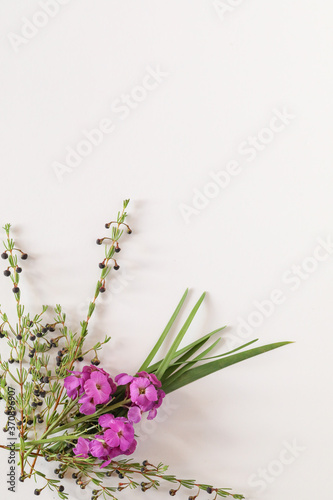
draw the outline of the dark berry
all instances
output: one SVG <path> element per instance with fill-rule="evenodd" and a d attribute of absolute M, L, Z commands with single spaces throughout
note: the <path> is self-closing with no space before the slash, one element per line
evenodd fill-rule
<path fill-rule="evenodd" d="M 10 276 L 11 273 L 9 269 L 5 270 L 3 273 L 6 277 Z"/>
<path fill-rule="evenodd" d="M 0 330 L 0 338 L 4 338 L 5 336 Z"/>
<path fill-rule="evenodd" d="M 41 332 L 37 332 L 36 336 L 38 337 L 36 338 L 41 338 L 43 336 Z"/>
<path fill-rule="evenodd" d="M 50 326 L 49 329 L 50 332 L 54 332 L 55 330 L 54 326 Z"/>
<path fill-rule="evenodd" d="M 144 460 L 142 463 L 143 466 L 147 466 L 148 464 L 148 460 Z"/>
<path fill-rule="evenodd" d="M 62 492 L 64 491 L 64 486 L 62 485 L 59 486 L 59 491 Z"/>
<path fill-rule="evenodd" d="M 44 398 L 46 395 L 46 391 L 41 391 L 39 395 L 40 397 Z"/>
<path fill-rule="evenodd" d="M 32 408 L 37 408 L 37 403 L 36 402 L 32 402 L 31 405 Z"/>
<path fill-rule="evenodd" d="M 72 476 L 73 479 L 77 479 L 78 475 L 78 473 L 73 473 Z"/>
<path fill-rule="evenodd" d="M 24 253 L 22 253 L 21 258 L 22 260 L 26 260 L 28 258 L 28 254 Z"/>
<path fill-rule="evenodd" d="M 24 476 L 20 476 L 19 479 L 20 482 L 24 482 L 24 478 L 25 480 Z"/>
<path fill-rule="evenodd" d="M 34 492 L 34 494 L 38 496 L 39 494 L 40 496 L 40 490 L 39 489 L 35 489 Z"/>
<path fill-rule="evenodd" d="M 11 364 L 14 363 L 14 359 L 12 358 L 11 358 L 7 361 Z"/>
<path fill-rule="evenodd" d="M 22 268 L 18 266 L 16 269 L 16 273 L 20 274 L 22 272 Z"/>
<path fill-rule="evenodd" d="M 54 470 L 54 474 L 58 475 L 60 473 L 60 469 L 58 468 Z"/>
<path fill-rule="evenodd" d="M 5 252 L 1 254 L 2 259 L 7 259 L 8 258 L 8 254 Z"/>
<path fill-rule="evenodd" d="M 118 253 L 122 250 L 121 249 L 120 247 L 116 247 L 115 250 L 116 253 Z"/>
<path fill-rule="evenodd" d="M 31 335 L 30 338 L 31 341 L 35 341 L 36 337 L 35 335 Z"/>
<path fill-rule="evenodd" d="M 97 245 L 101 245 L 102 244 L 102 240 L 101 239 L 97 239 L 96 242 Z"/>
<path fill-rule="evenodd" d="M 66 475 L 62 472 L 57 476 L 61 479 L 63 479 L 65 476 Z"/>
<path fill-rule="evenodd" d="M 16 336 L 17 341 L 18 340 L 22 340 L 22 336 L 20 334 Z"/>
<path fill-rule="evenodd" d="M 20 291 L 19 287 L 15 286 L 12 290 L 14 294 L 20 293 L 18 292 Z"/>
<path fill-rule="evenodd" d="M 127 231 L 128 234 L 131 234 L 132 232 L 131 228 L 130 230 L 129 228 Z"/>
<path fill-rule="evenodd" d="M 117 264 L 117 265 L 114 266 L 114 269 L 117 270 L 121 267 Z"/>
<path fill-rule="evenodd" d="M 213 489 L 211 487 L 207 487 L 206 492 L 210 494 L 212 493 Z"/>
<path fill-rule="evenodd" d="M 39 389 L 35 389 L 33 392 L 33 393 L 35 396 L 39 396 L 40 394 L 40 393 Z"/>
<path fill-rule="evenodd" d="M 103 263 L 99 263 L 99 267 L 100 269 L 104 269 L 105 268 L 105 264 Z"/>
<path fill-rule="evenodd" d="M 43 404 L 43 402 L 42 401 L 38 401 L 37 405 L 40 406 L 44 405 Z"/>
<path fill-rule="evenodd" d="M 81 362 L 82 361 L 85 359 L 81 356 L 76 359 Z"/>
<path fill-rule="evenodd" d="M 109 229 L 110 227 L 110 223 L 106 223 L 105 226 L 105 228 Z"/>
<path fill-rule="evenodd" d="M 120 478 L 118 479 L 123 479 L 124 477 L 124 476 L 121 472 L 118 477 Z"/>
<path fill-rule="evenodd" d="M 22 423 L 22 421 L 18 421 L 17 424 L 18 427 L 22 426 L 23 421 Z"/>
<path fill-rule="evenodd" d="M 33 424 L 33 420 L 31 419 L 30 418 L 27 422 L 27 423 L 29 426 Z"/>
<path fill-rule="evenodd" d="M 103 285 L 101 288 L 100 286 L 100 292 L 103 293 L 107 290 L 106 289 Z"/>
<path fill-rule="evenodd" d="M 47 327 L 43 327 L 42 329 L 42 333 L 44 334 L 47 333 L 48 329 Z"/>

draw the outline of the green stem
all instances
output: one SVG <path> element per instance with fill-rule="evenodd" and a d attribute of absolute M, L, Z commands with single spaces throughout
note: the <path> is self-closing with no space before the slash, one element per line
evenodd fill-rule
<path fill-rule="evenodd" d="M 46 433 L 49 434 L 57 433 L 72 427 L 78 424 L 91 420 L 92 416 L 93 415 L 88 415 L 74 420 L 74 421 L 64 425 L 54 430 L 51 432 Z M 130 399 L 126 399 L 116 404 L 110 406 L 104 407 L 97 411 L 93 416 L 96 417 L 112 411 L 127 404 L 131 401 Z"/>
<path fill-rule="evenodd" d="M 72 441 L 78 439 L 79 437 L 86 438 L 91 438 L 95 436 L 95 434 L 88 434 L 86 435 L 65 435 L 51 438 L 38 440 L 34 441 L 29 441 L 28 444 L 30 444 L 34 446 L 46 443 L 60 442 L 63 441 Z"/>

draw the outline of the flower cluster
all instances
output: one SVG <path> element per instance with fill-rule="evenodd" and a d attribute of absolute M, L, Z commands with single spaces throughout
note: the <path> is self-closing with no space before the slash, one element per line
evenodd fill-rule
<path fill-rule="evenodd" d="M 101 467 L 107 466 L 112 459 L 120 455 L 131 455 L 136 448 L 133 424 L 139 422 L 144 412 L 148 413 L 147 418 L 150 420 L 156 417 L 157 409 L 161 406 L 165 393 L 161 388 L 161 383 L 154 374 L 149 374 L 144 371 L 138 372 L 134 377 L 123 372 L 115 377 L 115 384 L 109 374 L 100 368 L 91 365 L 84 367 L 82 371 L 71 371 L 69 376 L 65 378 L 64 383 L 68 396 L 73 400 L 77 399 L 80 406 L 79 412 L 89 416 L 96 412 L 96 405 L 108 405 L 117 389 L 117 385 L 126 387 L 126 400 L 131 400 L 123 407 L 128 409 L 127 418 L 108 413 L 99 417 L 98 422 L 101 427 L 101 432 L 95 436 L 93 440 L 80 437 L 73 451 L 75 455 L 86 458 L 90 455 L 103 461 Z"/>
<path fill-rule="evenodd" d="M 102 434 L 97 434 L 93 440 L 91 440 L 80 437 L 76 446 L 73 451 L 76 455 L 87 459 L 89 454 L 103 461 L 100 467 L 105 467 L 110 464 L 112 459 L 120 455 L 130 455 L 135 451 L 137 443 L 134 437 L 134 429 L 132 423 L 124 417 L 115 417 L 111 414 L 107 414 L 100 416 L 98 421 L 103 430 Z"/>
<path fill-rule="evenodd" d="M 85 366 L 82 371 L 71 371 L 71 375 L 65 378 L 64 383 L 68 396 L 73 399 L 80 397 L 78 402 L 81 404 L 80 409 L 80 413 L 87 415 L 90 415 L 96 412 L 96 406 L 99 404 L 107 404 L 111 399 L 117 388 L 109 374 L 102 369 L 92 365 L 90 366 Z"/>
<path fill-rule="evenodd" d="M 161 383 L 154 374 L 148 374 L 145 370 L 137 373 L 134 377 L 124 373 L 117 375 L 115 378 L 116 383 L 120 385 L 127 385 L 127 394 L 132 403 L 127 416 L 131 422 L 136 423 L 140 421 L 143 412 L 148 412 L 147 420 L 151 420 L 155 418 L 157 413 L 157 409 L 161 406 L 165 393 L 161 388 Z"/>

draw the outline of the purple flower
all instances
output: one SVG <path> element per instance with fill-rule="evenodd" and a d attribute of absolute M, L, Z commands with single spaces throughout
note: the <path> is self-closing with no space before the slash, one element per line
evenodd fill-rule
<path fill-rule="evenodd" d="M 150 382 L 148 378 L 138 377 L 133 379 L 133 380 L 130 384 L 130 397 L 133 403 L 134 403 L 142 409 L 142 411 L 146 411 L 152 402 L 156 401 L 158 399 L 157 392 L 156 388 Z"/>
<path fill-rule="evenodd" d="M 97 435 L 94 440 L 91 441 L 89 449 L 92 456 L 99 458 L 103 460 L 107 460 L 109 457 L 111 450 L 111 449 L 104 440 L 104 439 L 103 435 Z"/>
<path fill-rule="evenodd" d="M 94 440 L 90 444 L 90 453 L 94 456 L 103 460 L 101 467 L 107 466 L 112 460 L 114 458 L 120 455 L 129 455 L 133 453 L 136 448 L 137 443 L 134 437 L 134 429 L 132 423 L 128 421 L 125 417 L 115 417 L 111 414 L 105 414 L 100 416 L 98 421 L 104 432 L 100 435 L 96 435 Z"/>
<path fill-rule="evenodd" d="M 103 430 L 101 434 L 95 436 L 95 439 L 90 441 L 80 437 L 76 447 L 74 450 L 75 455 L 87 458 L 89 453 L 94 457 L 102 460 L 101 468 L 107 466 L 116 457 L 120 455 L 130 455 L 135 451 L 137 444 L 136 440 L 134 438 L 134 429 L 132 423 L 124 417 L 115 417 L 111 414 L 105 414 L 100 416 L 98 421 Z M 88 396 L 82 396 L 85 398 Z"/>
<path fill-rule="evenodd" d="M 115 448 L 119 447 L 122 452 L 127 451 L 130 447 L 134 438 L 134 429 L 132 424 L 128 421 L 124 422 L 115 418 L 113 422 L 111 422 L 108 429 L 104 433 L 104 438 L 106 442 L 110 447 Z"/>
<path fill-rule="evenodd" d="M 78 401 L 81 405 L 80 409 L 80 413 L 84 414 L 85 415 L 90 415 L 96 412 L 96 405 L 94 402 L 93 398 L 87 395 L 83 395 Z"/>
<path fill-rule="evenodd" d="M 93 414 L 96 410 L 96 405 L 108 403 L 111 399 L 111 395 L 116 391 L 117 387 L 108 373 L 100 368 L 91 365 L 89 366 L 84 366 L 82 372 L 72 370 L 71 375 L 65 378 L 64 385 L 70 398 L 75 399 L 81 396 L 78 402 L 82 405 L 80 408 L 80 412 L 86 415 Z"/>
<path fill-rule="evenodd" d="M 88 439 L 85 439 L 81 437 L 79 437 L 78 440 L 78 442 L 76 446 L 73 450 L 75 455 L 85 458 L 88 458 L 89 448 L 90 448 L 89 443 L 90 443 Z"/>
<path fill-rule="evenodd" d="M 87 396 L 91 397 L 96 405 L 105 403 L 109 401 L 111 392 L 111 388 L 106 376 L 99 372 L 95 371 L 91 373 L 91 374 L 89 379 L 85 382 L 84 386 L 84 390 Z"/>
<path fill-rule="evenodd" d="M 71 399 L 75 399 L 79 396 L 84 392 L 84 383 L 89 379 L 89 374 L 87 373 L 76 371 L 72 371 L 70 375 L 64 379 L 64 386 L 66 390 L 68 395 Z"/>
<path fill-rule="evenodd" d="M 135 377 L 132 377 L 124 373 L 119 374 L 115 379 L 119 385 L 128 385 L 127 393 L 132 402 L 132 405 L 128 412 L 128 418 L 131 422 L 136 423 L 140 421 L 143 412 L 148 412 L 147 418 L 150 420 L 156 417 L 157 409 L 161 406 L 163 398 L 165 397 L 164 391 L 160 389 L 162 384 L 157 378 L 155 374 L 148 374 L 145 370 L 137 373 Z"/>

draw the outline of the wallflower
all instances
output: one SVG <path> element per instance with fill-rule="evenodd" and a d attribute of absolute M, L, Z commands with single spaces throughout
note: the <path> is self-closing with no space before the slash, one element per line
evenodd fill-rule
<path fill-rule="evenodd" d="M 91 440 L 89 446 L 89 450 L 91 455 L 102 460 L 101 468 L 109 465 L 112 459 L 120 455 L 130 455 L 135 451 L 137 444 L 136 440 L 134 438 L 134 429 L 132 423 L 128 421 L 125 417 L 115 417 L 111 414 L 104 414 L 99 419 L 99 423 L 103 429 L 103 433 L 95 436 L 95 439 Z"/>
<path fill-rule="evenodd" d="M 90 443 L 88 439 L 85 439 L 81 437 L 79 437 L 78 440 L 78 442 L 76 446 L 73 450 L 74 454 L 80 457 L 87 458 L 88 458 L 88 454 L 90 447 Z"/>
<path fill-rule="evenodd" d="M 90 378 L 85 382 L 84 386 L 84 390 L 87 396 L 91 397 L 96 405 L 106 403 L 109 399 L 111 392 L 111 388 L 106 376 L 99 372 L 96 371 L 91 373 Z"/>
<path fill-rule="evenodd" d="M 132 405 L 128 412 L 128 419 L 133 422 L 136 423 L 140 421 L 143 412 L 148 412 L 147 418 L 150 420 L 156 417 L 157 409 L 161 406 L 163 398 L 166 396 L 164 392 L 161 388 L 161 383 L 154 374 L 149 374 L 146 372 L 142 371 L 137 373 L 135 377 L 130 376 L 126 373 L 122 373 L 116 376 L 115 381 L 120 385 L 128 385 L 128 394 L 132 402 Z"/>
<path fill-rule="evenodd" d="M 88 380 L 90 375 L 86 372 L 75 371 L 71 371 L 69 376 L 65 378 L 64 382 L 64 386 L 66 390 L 68 395 L 71 399 L 75 399 L 79 396 L 84 393 L 84 383 Z"/>
<path fill-rule="evenodd" d="M 72 370 L 71 375 L 65 378 L 64 383 L 68 396 L 74 399 L 81 396 L 78 402 L 82 405 L 80 408 L 80 412 L 86 415 L 93 414 L 96 410 L 96 404 L 106 404 L 111 400 L 111 396 L 116 391 L 117 387 L 108 373 L 104 370 L 95 366 L 91 365 L 83 367 L 82 372 Z"/>

